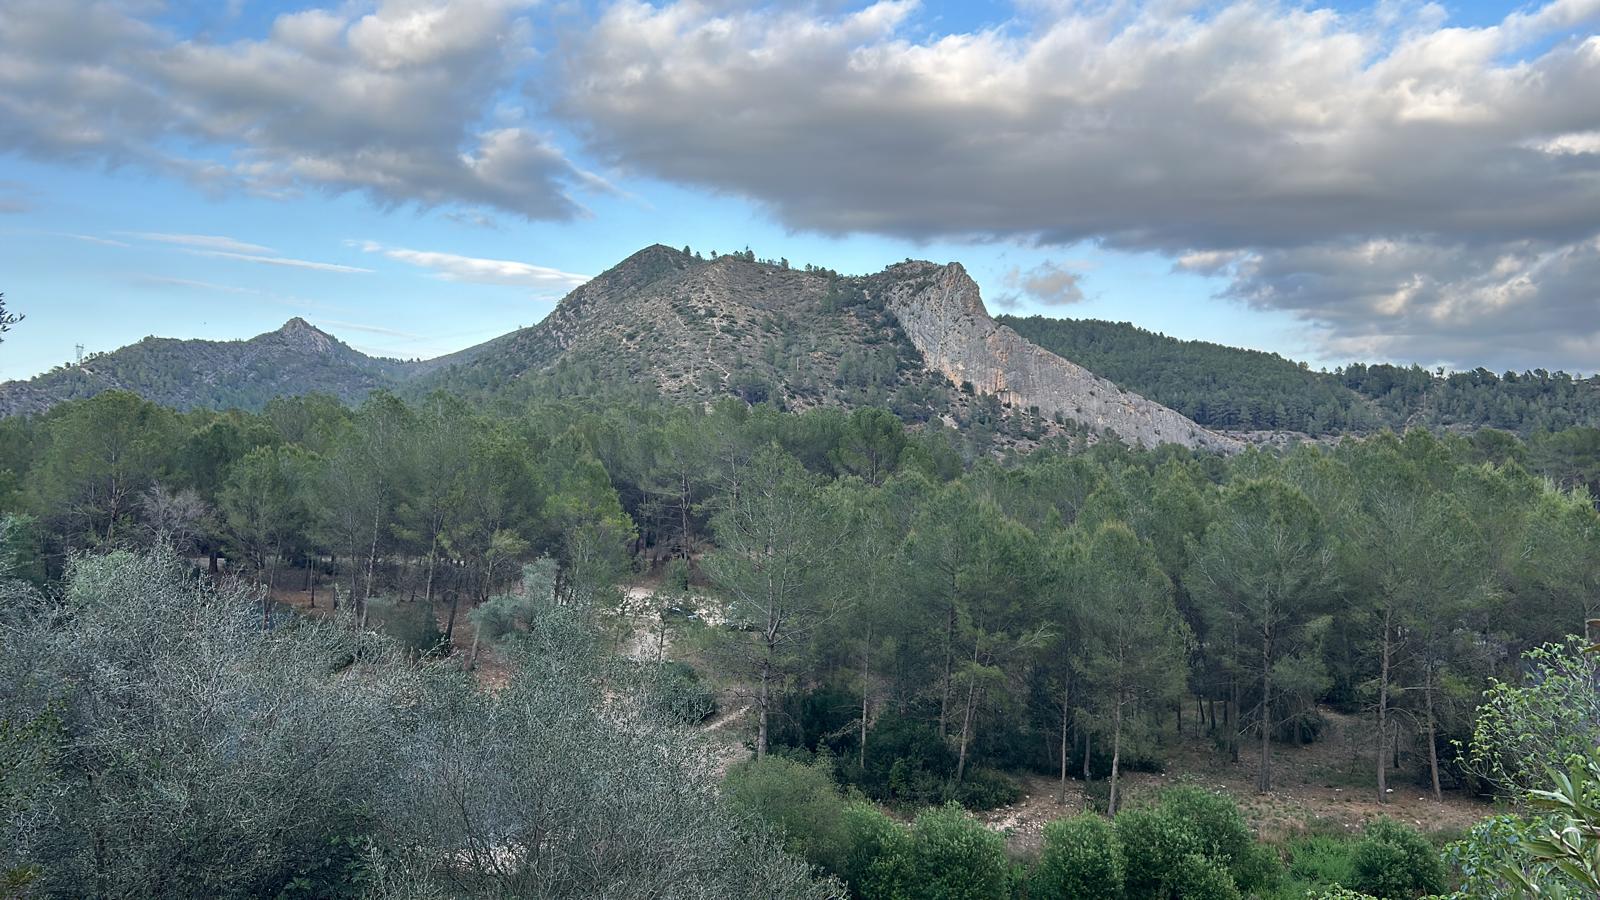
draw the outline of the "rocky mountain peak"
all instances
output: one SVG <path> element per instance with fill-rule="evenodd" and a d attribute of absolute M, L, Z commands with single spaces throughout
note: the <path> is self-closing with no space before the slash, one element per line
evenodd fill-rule
<path fill-rule="evenodd" d="M 336 339 L 312 325 L 301 317 L 293 317 L 282 326 L 273 334 L 293 345 L 314 352 L 324 353 L 333 350 L 339 343 Z"/>

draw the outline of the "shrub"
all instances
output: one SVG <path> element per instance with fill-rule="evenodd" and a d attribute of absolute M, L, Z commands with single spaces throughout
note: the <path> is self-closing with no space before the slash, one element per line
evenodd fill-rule
<path fill-rule="evenodd" d="M 870 796 L 881 801 L 918 805 L 936 803 L 941 800 L 944 787 L 954 770 L 955 756 L 933 727 L 913 719 L 896 715 L 883 715 L 870 731 L 865 769 L 855 773 L 852 779 Z"/>
<path fill-rule="evenodd" d="M 868 898 L 892 898 L 905 896 L 911 892 L 913 883 L 909 834 L 907 830 L 869 803 L 860 800 L 847 804 L 843 814 L 841 827 L 845 843 L 845 850 L 838 875 L 846 880 L 856 896 Z"/>
<path fill-rule="evenodd" d="M 1003 838 L 985 827 L 958 806 L 952 804 L 928 810 L 918 817 L 912 831 L 910 850 L 911 872 L 918 900 L 1003 900 L 1007 897 L 1009 880 Z"/>
<path fill-rule="evenodd" d="M 1183 860 L 1173 875 L 1175 895 L 1183 900 L 1241 900 L 1242 895 L 1229 872 L 1220 863 L 1199 854 L 1191 854 Z"/>
<path fill-rule="evenodd" d="M 1099 816 L 1085 813 L 1073 818 L 1048 823 L 1043 832 L 1044 846 L 1031 878 L 1031 896 L 1064 900 L 1115 900 L 1123 895 L 1125 868 L 1122 845 L 1112 824 Z"/>
<path fill-rule="evenodd" d="M 1445 872 L 1439 856 L 1425 838 L 1416 831 L 1384 817 L 1368 825 L 1354 851 L 1352 888 L 1385 900 L 1408 900 L 1422 895 L 1441 892 L 1444 888 Z"/>
<path fill-rule="evenodd" d="M 386 599 L 374 599 L 368 602 L 368 620 L 376 623 L 382 632 L 393 638 L 411 653 L 418 655 L 430 655 L 442 651 L 444 637 L 438 626 L 437 618 L 430 604 L 417 602 L 404 603 Z"/>
<path fill-rule="evenodd" d="M 669 661 L 654 667 L 646 682 L 648 690 L 645 696 L 647 713 L 658 721 L 679 724 L 699 724 L 714 715 L 718 708 L 714 692 L 702 682 L 697 672 L 687 662 Z"/>
<path fill-rule="evenodd" d="M 1127 895 L 1134 898 L 1165 897 L 1171 894 L 1176 885 L 1176 875 L 1191 857 L 1200 855 L 1201 843 L 1187 826 L 1157 808 L 1131 808 L 1119 813 L 1115 821 L 1116 833 L 1122 844 L 1125 862 L 1125 886 Z"/>
<path fill-rule="evenodd" d="M 1163 792 L 1159 809 L 1185 824 L 1200 843 L 1202 855 L 1227 869 L 1239 890 L 1247 892 L 1270 885 L 1279 875 L 1279 863 L 1270 851 L 1258 845 L 1235 801 L 1228 796 L 1193 786 L 1180 786 Z"/>
<path fill-rule="evenodd" d="M 962 782 L 954 786 L 951 798 L 969 810 L 985 810 L 1016 803 L 1023 795 L 1022 789 L 1016 780 L 996 770 L 984 768 L 976 768 L 969 771 Z"/>
<path fill-rule="evenodd" d="M 1295 839 L 1288 846 L 1288 875 L 1293 882 L 1310 887 L 1316 887 L 1352 883 L 1354 876 L 1353 854 L 1355 847 L 1354 841 L 1341 837 L 1318 835 Z"/>
<path fill-rule="evenodd" d="M 784 848 L 827 872 L 838 872 L 844 870 L 848 846 L 844 823 L 845 804 L 829 773 L 820 768 L 772 755 L 735 765 L 724 780 L 724 791 L 730 806 L 766 821 L 781 832 Z"/>

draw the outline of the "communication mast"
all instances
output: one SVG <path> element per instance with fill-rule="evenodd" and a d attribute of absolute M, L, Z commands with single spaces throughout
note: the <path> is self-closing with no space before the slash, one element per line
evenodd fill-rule
<path fill-rule="evenodd" d="M 84 350 L 85 349 L 84 345 L 80 343 L 75 345 L 76 359 L 76 364 L 81 366 L 83 360 Z"/>

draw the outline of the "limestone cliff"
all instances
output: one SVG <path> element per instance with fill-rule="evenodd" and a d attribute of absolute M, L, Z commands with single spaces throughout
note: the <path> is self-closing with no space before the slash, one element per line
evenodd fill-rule
<path fill-rule="evenodd" d="M 886 304 L 929 368 L 942 373 L 957 385 L 970 384 L 976 392 L 993 394 L 1016 407 L 1037 407 L 1043 415 L 1063 417 L 1099 429 L 1109 429 L 1127 441 L 1152 446 L 1163 443 L 1218 450 L 1238 449 L 1240 442 L 1204 428 L 1175 411 L 1123 389 L 1080 366 L 1028 342 L 1010 328 L 997 324 L 984 308 L 977 285 L 958 262 L 942 266 L 925 262 L 909 262 L 890 267 L 877 281 L 875 288 L 884 292 Z"/>

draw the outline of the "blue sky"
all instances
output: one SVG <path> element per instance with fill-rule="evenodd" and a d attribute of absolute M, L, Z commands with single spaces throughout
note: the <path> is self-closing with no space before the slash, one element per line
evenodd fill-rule
<path fill-rule="evenodd" d="M 509 0 L 392 0 L 338 5 L 20 0 L 0 12 L 0 148 L 0 290 L 26 319 L 0 347 L 0 378 L 29 377 L 87 351 L 109 350 L 147 336 L 247 338 L 299 315 L 370 354 L 428 358 L 540 320 L 569 288 L 649 243 L 736 250 L 865 273 L 907 257 L 963 262 L 994 311 L 1125 320 L 1169 334 L 1266 349 L 1328 367 L 1354 359 L 1592 371 L 1600 334 L 1600 0 L 1560 0 L 1547 6 L 1385 4 L 1336 8 L 1259 3 L 997 4 L 758 5 L 734 1 L 541 6 Z"/>

